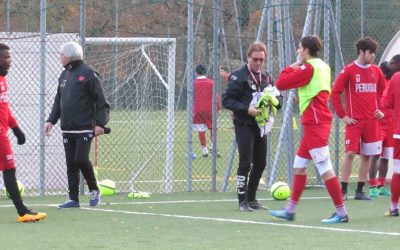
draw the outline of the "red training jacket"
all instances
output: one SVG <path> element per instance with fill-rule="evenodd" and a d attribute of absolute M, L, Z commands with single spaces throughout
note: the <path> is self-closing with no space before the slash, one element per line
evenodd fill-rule
<path fill-rule="evenodd" d="M 299 88 L 308 84 L 311 80 L 314 73 L 314 69 L 312 65 L 306 62 L 305 64 L 297 68 L 287 67 L 281 72 L 275 84 L 279 90 L 285 90 Z M 331 123 L 333 115 L 328 106 L 329 98 L 329 93 L 326 91 L 321 91 L 318 95 L 314 97 L 310 104 L 307 108 L 302 115 L 301 120 L 301 124 L 310 124 Z"/>

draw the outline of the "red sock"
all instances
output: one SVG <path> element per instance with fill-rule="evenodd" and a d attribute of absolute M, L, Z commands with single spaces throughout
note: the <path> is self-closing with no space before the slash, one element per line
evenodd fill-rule
<path fill-rule="evenodd" d="M 377 185 L 377 179 L 375 178 L 371 179 L 369 179 L 368 182 L 370 187 L 376 187 Z"/>
<path fill-rule="evenodd" d="M 386 178 L 384 177 L 378 177 L 378 186 L 383 186 L 381 187 L 385 186 L 386 182 Z"/>
<path fill-rule="evenodd" d="M 199 140 L 202 147 L 206 147 L 206 134 L 203 130 L 202 132 L 198 132 Z"/>
<path fill-rule="evenodd" d="M 399 202 L 400 192 L 400 174 L 398 173 L 393 173 L 392 179 L 391 182 L 391 201 L 394 202 Z"/>
<path fill-rule="evenodd" d="M 335 175 L 335 177 L 325 181 L 325 185 L 327 189 L 327 190 L 330 195 L 335 206 L 336 207 L 340 207 L 344 206 L 341 190 L 338 179 Z"/>
<path fill-rule="evenodd" d="M 298 203 L 299 200 L 303 191 L 305 188 L 307 180 L 307 175 L 296 175 L 295 173 L 294 178 L 292 192 L 291 199 L 294 203 Z"/>

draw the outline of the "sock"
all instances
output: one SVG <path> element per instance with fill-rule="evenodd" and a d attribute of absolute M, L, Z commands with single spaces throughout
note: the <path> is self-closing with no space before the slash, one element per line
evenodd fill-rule
<path fill-rule="evenodd" d="M 362 192 L 363 190 L 363 188 L 365 184 L 365 182 L 359 182 L 358 181 L 357 186 L 356 192 Z"/>
<path fill-rule="evenodd" d="M 284 209 L 289 213 L 293 213 L 292 214 L 296 212 L 297 203 L 293 201 L 290 199 Z"/>
<path fill-rule="evenodd" d="M 378 177 L 378 189 L 380 187 L 384 187 L 386 183 L 386 178 L 384 177 Z"/>
<path fill-rule="evenodd" d="M 368 181 L 370 188 L 376 188 L 378 183 L 376 178 L 372 178 L 374 179 L 369 179 Z"/>
<path fill-rule="evenodd" d="M 199 140 L 202 147 L 206 147 L 206 132 L 202 131 L 203 132 L 198 132 Z"/>
<path fill-rule="evenodd" d="M 347 191 L 348 183 L 346 182 L 341 182 L 341 189 L 342 193 L 347 193 L 348 189 Z"/>
<path fill-rule="evenodd" d="M 16 208 L 19 215 L 22 216 L 26 214 L 28 210 L 26 206 L 24 205 L 21 197 L 19 191 L 18 187 L 15 173 L 15 169 L 11 169 L 7 170 L 4 170 L 3 173 L 4 184 Z"/>
<path fill-rule="evenodd" d="M 400 193 L 400 174 L 398 173 L 393 173 L 392 179 L 391 182 L 391 206 L 392 210 L 396 209 L 398 208 Z"/>
<path fill-rule="evenodd" d="M 336 213 L 340 216 L 344 216 L 347 214 L 342 197 L 341 191 L 340 189 L 339 182 L 336 176 L 324 182 L 328 192 L 329 193 L 336 208 Z"/>
<path fill-rule="evenodd" d="M 307 177 L 307 175 L 296 175 L 295 173 L 294 178 L 292 192 L 291 198 L 290 199 L 288 203 L 285 207 L 286 211 L 290 213 L 295 213 L 295 212 L 297 205 L 297 204 L 306 185 Z"/>

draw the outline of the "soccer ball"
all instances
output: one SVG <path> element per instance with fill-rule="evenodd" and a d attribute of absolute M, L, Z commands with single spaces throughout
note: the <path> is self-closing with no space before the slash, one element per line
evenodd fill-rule
<path fill-rule="evenodd" d="M 115 194 L 116 192 L 116 186 L 115 182 L 109 179 L 105 179 L 97 183 L 100 191 L 101 195 L 106 196 L 110 196 Z"/>
<path fill-rule="evenodd" d="M 291 191 L 289 185 L 284 182 L 275 182 L 271 187 L 271 193 L 272 197 L 276 200 L 286 200 L 290 195 Z"/>
<path fill-rule="evenodd" d="M 25 188 L 23 184 L 21 183 L 23 182 L 17 181 L 18 189 L 21 196 L 21 197 L 25 195 Z M 6 197 L 10 199 L 10 195 L 5 187 L 4 188 L 4 193 Z"/>

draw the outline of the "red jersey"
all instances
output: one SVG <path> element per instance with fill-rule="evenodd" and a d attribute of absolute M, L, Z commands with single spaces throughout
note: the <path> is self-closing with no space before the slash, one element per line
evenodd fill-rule
<path fill-rule="evenodd" d="M 194 80 L 194 114 L 201 113 L 212 113 L 212 107 L 213 85 L 213 80 L 205 77 L 200 76 Z M 220 109 L 220 102 L 218 97 L 218 106 L 217 104 L 218 112 Z"/>
<path fill-rule="evenodd" d="M 15 128 L 17 125 L 16 119 L 13 116 L 10 109 L 9 110 L 8 97 L 8 92 L 7 81 L 5 77 L 4 76 L 0 76 L 0 136 L 7 136 L 8 129 L 11 128 Z"/>
<path fill-rule="evenodd" d="M 381 107 L 380 101 L 385 87 L 385 78 L 379 67 L 371 64 L 365 65 L 361 65 L 356 62 L 354 62 L 345 66 L 345 67 L 339 74 L 333 86 L 331 97 L 332 104 L 338 116 L 342 118 L 347 115 L 351 118 L 361 120 L 370 120 L 375 119 L 374 112 Z M 341 95 L 344 91 L 345 97 L 346 107 L 344 111 L 341 100 Z"/>
<path fill-rule="evenodd" d="M 400 72 L 398 72 L 393 75 L 390 80 L 388 89 L 385 92 L 383 98 L 383 104 L 390 109 L 393 109 L 394 127 L 394 133 L 393 137 L 397 139 L 400 139 Z"/>
<path fill-rule="evenodd" d="M 280 90 L 286 90 L 290 89 L 299 88 L 306 85 L 310 83 L 311 80 L 314 73 L 314 69 L 312 65 L 306 62 L 304 65 L 295 69 L 291 67 L 286 67 L 280 74 L 276 81 L 275 86 Z M 302 115 L 301 120 L 301 124 L 310 124 L 331 123 L 333 115 L 328 106 L 329 98 L 329 92 L 325 91 L 320 91 L 312 100 L 310 104 L 306 109 Z"/>

